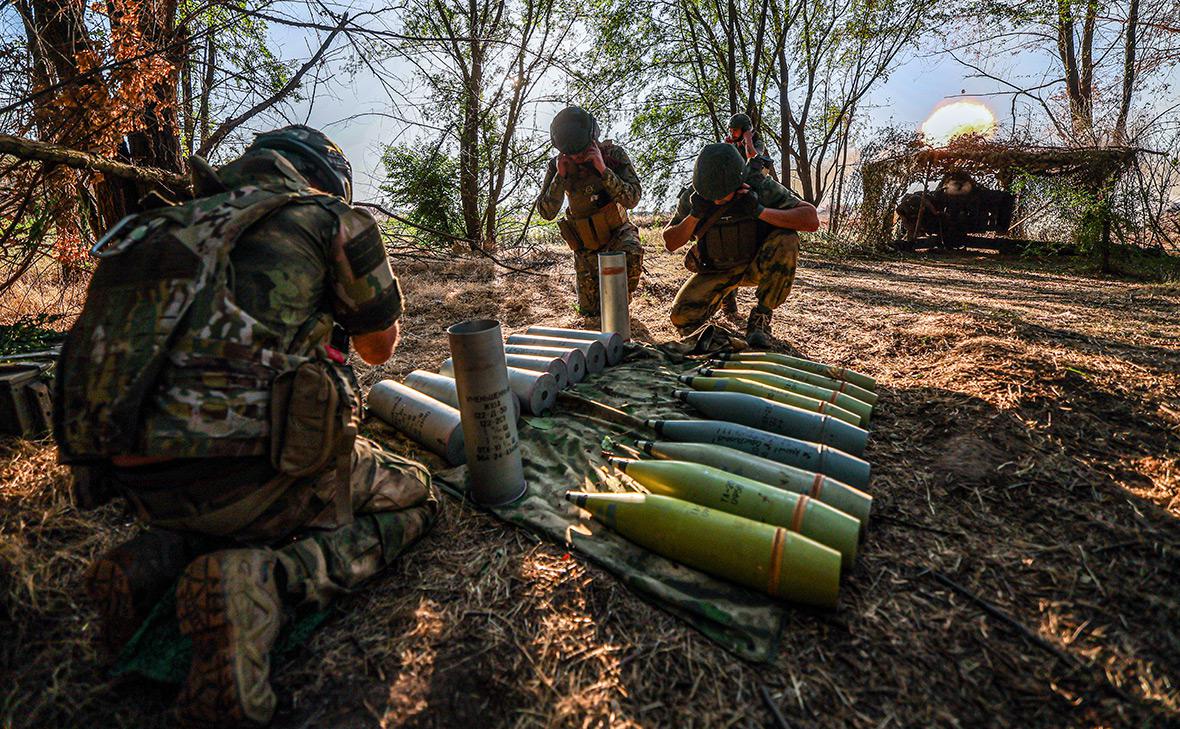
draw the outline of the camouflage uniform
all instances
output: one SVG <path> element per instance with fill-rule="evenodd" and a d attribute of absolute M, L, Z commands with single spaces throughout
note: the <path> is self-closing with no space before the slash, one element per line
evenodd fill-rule
<path fill-rule="evenodd" d="M 355 434 L 360 405 L 354 375 L 328 341 L 335 323 L 352 336 L 388 329 L 403 313 L 402 297 L 372 216 L 333 196 L 315 192 L 282 154 L 258 149 L 217 173 L 228 192 L 138 216 L 136 229 L 113 239 L 117 254 L 100 262 L 83 312 L 64 347 L 59 369 L 55 432 L 63 462 L 101 469 L 152 528 L 149 537 L 174 544 L 158 568 L 177 575 L 196 554 L 232 546 L 274 548 L 285 578 L 279 582 L 289 599 L 321 605 L 379 570 L 430 527 L 437 510 L 437 493 L 424 466 L 384 452 Z M 339 402 L 330 416 L 333 449 L 314 472 L 300 473 L 288 460 L 323 446 L 299 430 L 299 414 L 282 420 L 284 411 L 310 401 Z M 217 263 L 200 274 L 208 280 L 186 304 L 184 277 L 193 274 L 194 251 Z M 302 393 L 304 365 L 317 375 L 322 392 Z M 277 383 L 294 372 L 289 401 L 277 402 Z M 162 462 L 125 468 L 127 457 L 162 457 Z M 163 308 L 150 296 L 166 285 Z M 145 286 L 146 299 L 124 291 Z M 149 606 L 160 595 L 139 595 Z M 156 575 L 159 590 L 172 583 Z"/>
<path fill-rule="evenodd" d="M 569 203 L 565 220 L 586 219 L 611 204 L 619 205 L 622 222 L 610 231 L 609 240 L 598 246 L 590 245 L 563 230 L 563 236 L 574 252 L 578 305 L 583 314 L 597 315 L 599 311 L 598 265 L 597 254 L 603 252 L 623 252 L 627 253 L 628 287 L 630 294 L 637 289 L 641 275 L 643 252 L 637 227 L 628 220 L 624 211 L 637 205 L 642 192 L 641 184 L 628 156 L 623 148 L 607 140 L 600 144 L 607 170 L 602 176 L 589 164 L 578 165 L 575 173 L 566 179 L 558 174 L 556 156 L 550 160 L 537 207 L 539 213 L 546 221 L 557 218 L 567 197 Z"/>
<path fill-rule="evenodd" d="M 786 300 L 794 279 L 799 250 L 799 238 L 795 231 L 777 228 L 759 221 L 757 234 L 761 240 L 753 259 L 749 264 L 723 270 L 700 270 L 697 246 L 693 247 L 686 258 L 686 266 L 695 272 L 682 286 L 675 297 L 670 314 L 671 322 L 683 336 L 691 333 L 709 320 L 721 305 L 726 295 L 742 286 L 755 286 L 758 305 L 771 312 Z M 766 208 L 791 209 L 801 202 L 791 191 L 747 165 L 743 180 L 758 196 L 760 203 Z M 681 192 L 676 213 L 671 222 L 674 226 L 690 214 L 693 189 L 690 184 Z"/>

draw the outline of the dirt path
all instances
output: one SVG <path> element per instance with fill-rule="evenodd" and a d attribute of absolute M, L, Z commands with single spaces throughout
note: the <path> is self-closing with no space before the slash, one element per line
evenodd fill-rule
<path fill-rule="evenodd" d="M 1055 274 L 1050 266 L 970 256 L 841 261 L 811 254 L 803 259 L 796 290 L 775 319 L 775 334 L 815 359 L 854 366 L 878 378 L 883 392 L 866 457 L 875 465 L 876 520 L 835 612 L 792 611 L 775 666 L 746 665 L 563 550 L 447 501 L 439 528 L 370 588 L 348 600 L 302 652 L 279 670 L 279 727 L 609 726 L 717 727 L 771 725 L 760 691 L 764 686 L 791 726 L 1121 726 L 1180 723 L 1180 289 Z M 65 484 L 48 447 L 12 445 L 0 467 L 0 584 L 9 603 L 0 616 L 3 726 L 168 726 L 165 689 L 106 686 L 89 637 L 94 631 L 76 585 L 87 559 L 131 527 L 112 508 L 81 519 L 55 490 Z M 488 277 L 484 266 L 460 266 L 447 275 L 405 273 L 409 302 L 405 342 L 391 363 L 362 375 L 366 382 L 442 361 L 446 324 L 475 315 L 499 318 L 508 332 L 542 320 L 560 325 L 578 323 L 569 303 L 572 280 L 566 263 L 542 276 Z M 682 277 L 678 257 L 654 252 L 636 310 L 650 339 L 672 338 L 665 312 Z"/>

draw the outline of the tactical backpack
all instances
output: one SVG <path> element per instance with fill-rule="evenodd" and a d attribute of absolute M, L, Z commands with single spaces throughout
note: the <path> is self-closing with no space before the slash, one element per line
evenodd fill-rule
<path fill-rule="evenodd" d="M 125 454 L 165 454 L 188 457 L 261 455 L 268 452 L 270 388 L 278 374 L 294 370 L 311 358 L 271 349 L 265 327 L 234 303 L 230 285 L 230 254 L 243 232 L 290 202 L 316 195 L 306 188 L 294 186 L 246 187 L 123 219 L 97 243 L 92 253 L 99 260 L 80 316 L 63 345 L 55 380 L 54 434 L 64 463 L 85 463 Z"/>

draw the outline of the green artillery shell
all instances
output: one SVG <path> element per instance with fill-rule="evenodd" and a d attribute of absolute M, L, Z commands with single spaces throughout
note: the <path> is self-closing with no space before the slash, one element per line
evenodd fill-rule
<path fill-rule="evenodd" d="M 701 420 L 646 420 L 645 424 L 672 440 L 722 445 L 797 467 L 831 476 L 857 488 L 865 489 L 869 483 L 870 465 L 866 461 L 830 447 L 767 432 L 746 426 L 719 421 Z"/>
<path fill-rule="evenodd" d="M 814 398 L 821 401 L 833 404 L 859 416 L 861 426 L 867 425 L 873 408 L 866 403 L 848 395 L 825 388 L 772 374 L 753 370 L 735 370 L 704 367 L 698 371 L 703 376 L 733 377 L 760 383 L 775 388 Z"/>
<path fill-rule="evenodd" d="M 808 495 L 859 520 L 862 532 L 867 531 L 873 500 L 870 495 L 830 477 L 777 462 L 728 447 L 701 443 L 682 443 L 667 441 L 638 441 L 637 448 L 649 455 L 663 459 L 699 463 L 789 491 Z"/>
<path fill-rule="evenodd" d="M 871 377 L 847 368 L 837 367 L 779 353 L 767 352 L 740 352 L 738 353 L 723 353 L 718 357 L 723 360 L 742 361 L 757 361 L 774 363 L 853 383 L 867 390 L 876 391 L 877 387 L 876 381 Z"/>
<path fill-rule="evenodd" d="M 825 414 L 859 427 L 861 422 L 861 416 L 831 403 L 826 403 L 811 397 L 773 387 L 747 379 L 732 377 L 708 377 L 681 375 L 678 380 L 696 390 L 720 392 L 740 392 L 764 398 L 810 411 Z"/>
<path fill-rule="evenodd" d="M 673 395 L 713 419 L 737 423 L 786 436 L 825 444 L 856 456 L 862 455 L 867 443 L 868 431 L 835 418 L 741 392 L 716 392 L 676 389 Z"/>
<path fill-rule="evenodd" d="M 823 607 L 834 607 L 838 598 L 841 554 L 800 534 L 670 497 L 635 493 L 588 493 L 568 492 L 566 499 L 587 510 L 599 521 L 624 537 L 657 554 L 710 574 L 786 600 Z"/>
<path fill-rule="evenodd" d="M 847 381 L 828 377 L 788 366 L 762 361 L 713 360 L 708 364 L 727 370 L 752 370 L 764 372 L 815 385 L 849 395 L 874 407 L 879 399 L 878 394 Z"/>
<path fill-rule="evenodd" d="M 734 475 L 713 467 L 684 461 L 630 461 L 622 459 L 610 459 L 614 465 L 654 493 L 677 498 L 728 513 L 780 527 L 799 533 L 840 552 L 842 569 L 850 570 L 855 562 L 861 523 L 853 517 L 805 495 L 782 490 L 754 480 Z"/>
<path fill-rule="evenodd" d="M 569 339 L 583 339 L 601 341 L 606 349 L 607 361 L 608 366 L 612 366 L 621 361 L 624 355 L 624 340 L 618 333 L 605 331 L 595 331 L 539 326 L 529 326 L 526 332 L 531 335 L 558 337 Z"/>

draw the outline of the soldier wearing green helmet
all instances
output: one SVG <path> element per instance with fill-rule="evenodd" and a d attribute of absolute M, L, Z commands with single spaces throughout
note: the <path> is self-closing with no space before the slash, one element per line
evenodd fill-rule
<path fill-rule="evenodd" d="M 597 256 L 601 252 L 618 251 L 627 253 L 628 290 L 633 293 L 638 286 L 642 269 L 642 249 L 637 228 L 629 219 L 627 211 L 637 205 L 642 192 L 640 181 L 624 148 L 608 140 L 598 141 L 598 124 L 588 111 L 571 105 L 558 113 L 551 124 L 551 140 L 559 154 L 550 160 L 537 205 L 538 212 L 546 220 L 556 219 L 568 200 L 565 216 L 558 224 L 561 235 L 574 253 L 578 307 L 583 315 L 593 317 L 599 313 L 598 269 Z"/>
<path fill-rule="evenodd" d="M 756 170 L 762 172 L 772 179 L 778 181 L 774 168 L 773 162 L 768 154 L 766 145 L 758 134 L 753 131 L 753 123 L 749 115 L 743 113 L 739 113 L 732 116 L 727 124 L 728 134 L 724 141 L 733 145 L 747 159 L 747 164 Z"/>
<path fill-rule="evenodd" d="M 427 469 L 356 436 L 361 404 L 355 377 L 345 358 L 349 345 L 371 365 L 387 361 L 399 340 L 403 301 L 375 220 L 365 209 L 351 207 L 351 167 L 340 149 L 316 129 L 297 125 L 259 135 L 240 158 L 216 170 L 194 158 L 196 200 L 146 211 L 116 224 L 91 252 L 99 260 L 82 313 L 68 335 L 57 367 L 54 430 L 61 460 L 75 472 L 76 492 L 124 497 L 148 528 L 97 559 L 87 572 L 86 586 L 99 614 L 101 640 L 116 655 L 167 591 L 175 586 L 179 629 L 193 641 L 192 665 L 176 701 L 182 726 L 261 727 L 271 720 L 277 700 L 269 680 L 269 655 L 289 606 L 324 606 L 388 564 L 432 525 L 438 500 Z"/>
<path fill-rule="evenodd" d="M 771 312 L 785 301 L 794 278 L 799 249 L 798 231 L 816 231 L 819 224 L 815 207 L 797 198 L 791 191 L 752 168 L 731 143 L 705 145 L 695 161 L 692 184 L 682 190 L 675 215 L 663 232 L 667 251 L 676 251 L 691 241 L 696 241 L 685 257 L 686 268 L 693 273 L 677 293 L 669 318 L 683 336 L 707 322 L 721 305 L 724 297 L 742 286 L 755 287 L 757 301 L 748 318 L 746 336 L 751 347 L 762 348 L 771 342 Z"/>

